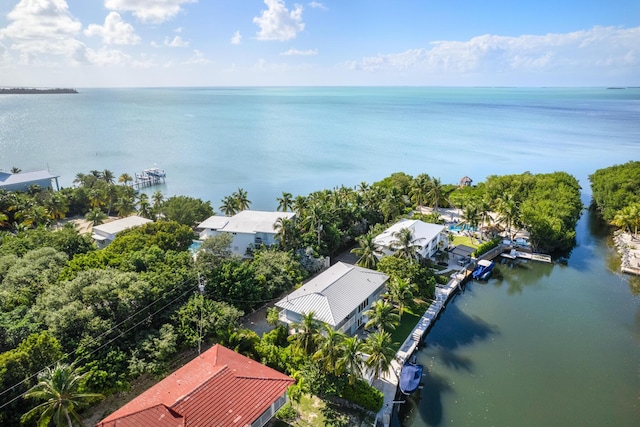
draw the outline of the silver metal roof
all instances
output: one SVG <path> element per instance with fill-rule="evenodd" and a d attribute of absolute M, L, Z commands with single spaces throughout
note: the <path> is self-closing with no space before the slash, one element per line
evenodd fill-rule
<path fill-rule="evenodd" d="M 275 304 L 277 307 L 301 314 L 306 314 L 313 312 L 316 319 L 335 327 L 344 319 L 357 308 L 359 304 L 378 290 L 388 279 L 387 274 L 368 269 L 339 262 L 304 284 L 299 288 Z"/>

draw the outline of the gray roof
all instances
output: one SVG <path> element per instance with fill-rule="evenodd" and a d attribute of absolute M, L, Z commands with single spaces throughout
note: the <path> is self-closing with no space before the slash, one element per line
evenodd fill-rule
<path fill-rule="evenodd" d="M 40 171 L 14 173 L 0 172 L 0 186 L 20 184 L 25 183 L 50 179 L 58 178 L 60 176 L 51 174 L 48 170 L 42 170 Z"/>
<path fill-rule="evenodd" d="M 249 234 L 260 233 L 267 233 L 276 234 L 275 225 L 279 218 L 283 218 L 290 219 L 296 215 L 292 212 L 272 212 L 266 211 L 244 210 L 231 217 L 213 216 L 198 225 L 198 228 L 213 229 L 220 231 L 235 233 L 245 233 Z"/>
<path fill-rule="evenodd" d="M 134 227 L 143 225 L 147 223 L 152 222 L 152 220 L 134 215 L 120 219 L 107 223 L 93 227 L 94 232 L 99 231 L 111 235 L 116 234 L 126 229 Z"/>
<path fill-rule="evenodd" d="M 358 305 L 380 288 L 389 279 L 386 274 L 369 269 L 338 262 L 275 304 L 277 307 L 301 314 L 306 314 L 313 312 L 316 319 L 335 327 L 359 306 Z"/>

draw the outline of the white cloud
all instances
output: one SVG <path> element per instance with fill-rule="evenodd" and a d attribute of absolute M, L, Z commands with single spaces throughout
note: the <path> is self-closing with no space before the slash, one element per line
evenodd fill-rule
<path fill-rule="evenodd" d="M 235 45 L 239 45 L 241 42 L 242 37 L 240 33 L 240 31 L 236 31 L 231 38 L 231 44 Z"/>
<path fill-rule="evenodd" d="M 182 5 L 188 3 L 194 3 L 198 0 L 105 0 L 104 4 L 106 8 L 110 10 L 132 12 L 142 23 L 161 23 L 169 20 L 175 17 L 182 9 Z"/>
<path fill-rule="evenodd" d="M 314 1 L 311 2 L 307 5 L 312 8 L 315 8 L 324 10 L 328 10 L 328 8 L 322 3 Z"/>
<path fill-rule="evenodd" d="M 67 4 L 65 0 L 22 0 L 8 13 L 7 18 L 10 23 L 7 27 L 0 29 L 0 40 L 8 40 L 9 49 L 16 52 L 20 58 L 20 62 L 30 64 L 38 62 L 46 63 L 56 56 L 63 56 L 73 62 L 82 62 L 86 60 L 84 52 L 86 48 L 76 37 L 80 32 L 82 24 L 69 13 Z"/>
<path fill-rule="evenodd" d="M 91 24 L 83 33 L 87 36 L 100 36 L 105 44 L 128 45 L 138 44 L 140 41 L 140 37 L 136 34 L 132 25 L 122 20 L 121 16 L 116 12 L 110 12 L 105 19 L 104 25 Z"/>
<path fill-rule="evenodd" d="M 281 53 L 280 55 L 287 56 L 313 56 L 318 54 L 318 53 L 317 49 L 301 50 L 290 48 L 290 49 L 286 51 Z"/>
<path fill-rule="evenodd" d="M 374 72 L 379 71 L 417 71 L 427 73 L 453 73 L 458 74 L 475 73 L 544 72 L 580 73 L 593 68 L 605 68 L 640 66 L 640 27 L 627 29 L 616 27 L 593 27 L 592 29 L 563 34 L 529 35 L 514 37 L 487 35 L 475 37 L 467 41 L 437 41 L 432 43 L 430 48 L 411 49 L 403 52 L 366 57 L 348 64 L 350 68 Z"/>
<path fill-rule="evenodd" d="M 304 31 L 305 24 L 302 21 L 302 6 L 296 4 L 291 12 L 286 7 L 283 0 L 263 0 L 269 9 L 263 10 L 260 17 L 254 17 L 253 22 L 260 27 L 257 36 L 258 40 L 274 40 L 283 41 L 295 38 L 298 32 Z"/>
<path fill-rule="evenodd" d="M 183 40 L 181 36 L 175 36 L 171 41 L 167 36 L 165 39 L 164 44 L 165 46 L 174 47 L 188 47 L 190 42 Z"/>
<path fill-rule="evenodd" d="M 131 63 L 131 58 L 120 50 L 104 48 L 104 47 L 96 51 L 89 49 L 87 53 L 88 58 L 91 63 L 96 65 L 105 66 L 110 66 L 125 65 Z"/>
<path fill-rule="evenodd" d="M 197 49 L 194 49 L 192 56 L 186 61 L 185 60 L 184 64 L 208 64 L 212 62 L 212 61 L 206 58 L 202 52 Z"/>

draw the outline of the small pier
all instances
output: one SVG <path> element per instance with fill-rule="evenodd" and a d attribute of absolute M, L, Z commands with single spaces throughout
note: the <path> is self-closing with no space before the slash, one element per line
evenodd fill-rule
<path fill-rule="evenodd" d="M 132 187 L 137 190 L 141 188 L 156 185 L 165 182 L 166 175 L 165 171 L 154 166 L 153 168 L 146 169 L 139 173 L 135 173 L 134 183 L 133 181 Z"/>

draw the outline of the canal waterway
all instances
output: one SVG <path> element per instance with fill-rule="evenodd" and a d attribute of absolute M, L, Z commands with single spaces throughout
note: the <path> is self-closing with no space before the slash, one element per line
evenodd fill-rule
<path fill-rule="evenodd" d="M 454 298 L 426 337 L 426 346 L 417 353 L 418 362 L 425 366 L 424 388 L 400 407 L 392 425 L 417 426 L 463 425 L 467 426 L 637 426 L 640 419 L 640 279 L 618 273 L 618 258 L 606 233 L 585 213 L 578 225 L 578 244 L 565 263 L 547 264 L 521 261 L 513 265 L 499 264 L 493 278 L 487 282 L 469 282 L 462 293 Z"/>

